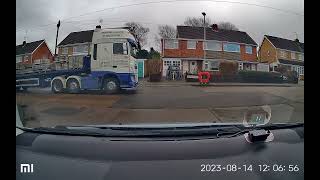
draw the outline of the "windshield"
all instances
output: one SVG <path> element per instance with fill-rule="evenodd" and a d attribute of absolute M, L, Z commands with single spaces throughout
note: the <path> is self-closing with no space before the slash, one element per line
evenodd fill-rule
<path fill-rule="evenodd" d="M 167 127 L 176 124 L 188 124 L 192 126 L 199 124 L 240 124 L 245 127 L 279 123 L 304 123 L 304 16 L 303 1 L 263 1 L 256 3 L 243 0 L 239 3 L 231 2 L 191 1 L 181 2 L 177 1 L 146 3 L 142 1 L 135 5 L 128 1 L 91 3 L 82 0 L 63 2 L 60 7 L 72 7 L 72 12 L 63 8 L 53 14 L 45 13 L 53 11 L 56 6 L 52 1 L 44 8 L 32 7 L 28 4 L 42 4 L 40 0 L 31 0 L 31 2 L 17 1 L 16 60 L 16 102 L 22 121 L 23 126 L 31 128 L 63 126 L 98 126 L 111 125 L 122 126 L 131 125 L 142 126 L 151 125 Z M 104 37 L 105 44 L 92 43 L 92 37 Z M 129 30 L 133 37 L 124 41 L 123 33 Z M 135 62 L 135 68 L 128 55 L 128 47 Z M 98 7 L 114 7 L 112 11 L 100 9 Z M 101 29 L 109 29 L 102 33 Z"/>

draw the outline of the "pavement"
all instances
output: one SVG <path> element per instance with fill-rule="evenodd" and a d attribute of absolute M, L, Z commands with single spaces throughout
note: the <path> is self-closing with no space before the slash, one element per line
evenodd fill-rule
<path fill-rule="evenodd" d="M 276 83 L 247 83 L 227 82 L 218 82 L 220 83 L 212 82 L 207 85 L 208 86 L 216 86 L 214 87 L 221 86 L 221 87 L 228 86 L 239 86 L 243 87 L 252 86 L 274 87 L 287 87 L 304 86 L 304 81 L 299 81 L 299 83 L 298 84 L 286 83 L 280 83 L 282 84 Z M 141 79 L 140 78 L 139 83 L 141 86 L 150 87 L 156 87 L 154 86 L 160 87 L 175 86 L 173 87 L 184 86 L 202 86 L 198 83 L 200 82 L 187 82 L 183 80 L 174 80 L 170 81 L 166 80 L 162 80 L 161 82 L 150 82 L 146 79 Z"/>
<path fill-rule="evenodd" d="M 171 123 L 206 122 L 242 122 L 245 114 L 251 109 L 256 109 L 266 105 L 271 108 L 271 122 L 304 122 L 304 85 L 278 86 L 217 86 L 203 87 L 172 84 L 168 84 L 161 86 L 143 83 L 140 84 L 136 93 L 130 93 L 125 91 L 114 95 L 104 95 L 94 92 L 78 94 L 52 94 L 49 89 L 31 89 L 29 92 L 16 94 L 16 101 L 18 105 L 22 106 L 26 126 L 31 127 L 65 125 L 84 125 L 107 124 Z"/>

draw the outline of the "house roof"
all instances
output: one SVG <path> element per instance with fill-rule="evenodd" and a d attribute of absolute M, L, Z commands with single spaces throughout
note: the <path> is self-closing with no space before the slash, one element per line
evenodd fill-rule
<path fill-rule="evenodd" d="M 68 35 L 63 41 L 58 44 L 58 46 L 65 45 L 74 44 L 90 42 L 92 41 L 92 38 L 94 30 L 89 30 L 87 31 L 73 32 Z"/>
<path fill-rule="evenodd" d="M 26 43 L 25 45 L 21 44 L 16 46 L 16 55 L 28 54 L 33 52 L 41 43 L 45 41 L 44 39 L 42 40 Z"/>
<path fill-rule="evenodd" d="M 302 61 L 295 61 L 291 60 L 279 59 L 279 61 L 278 59 L 279 63 L 284 64 L 295 65 L 304 66 L 304 62 Z"/>
<path fill-rule="evenodd" d="M 299 42 L 294 40 L 290 40 L 277 37 L 266 35 L 264 36 L 277 48 L 293 51 L 304 53 L 304 43 Z"/>
<path fill-rule="evenodd" d="M 214 31 L 210 28 L 206 28 L 206 40 L 212 40 L 223 41 L 240 43 L 256 45 L 258 44 L 245 32 L 240 31 L 228 30 L 219 29 L 218 31 Z M 196 39 L 203 39 L 204 31 L 203 27 L 180 26 L 179 26 L 177 26 L 177 38 Z"/>

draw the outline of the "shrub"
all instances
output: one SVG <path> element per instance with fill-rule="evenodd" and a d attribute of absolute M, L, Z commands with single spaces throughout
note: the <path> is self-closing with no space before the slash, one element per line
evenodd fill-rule
<path fill-rule="evenodd" d="M 219 68 L 222 75 L 233 75 L 237 74 L 238 70 L 238 64 L 237 62 L 227 61 L 224 61 L 220 62 Z"/>

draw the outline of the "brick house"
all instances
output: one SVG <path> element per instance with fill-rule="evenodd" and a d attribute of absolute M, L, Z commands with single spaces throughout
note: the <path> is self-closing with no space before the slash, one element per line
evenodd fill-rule
<path fill-rule="evenodd" d="M 87 30 L 89 31 L 72 32 L 58 44 L 58 57 L 67 57 L 80 56 L 89 55 L 90 51 L 91 41 L 92 43 L 92 38 L 94 30 Z"/>
<path fill-rule="evenodd" d="M 163 76 L 165 76 L 168 65 L 179 65 L 183 72 L 196 73 L 203 70 L 208 71 L 219 71 L 219 65 L 221 61 L 229 60 L 238 62 L 240 70 L 256 70 L 258 62 L 257 59 L 257 43 L 245 32 L 229 30 L 206 28 L 206 42 L 204 43 L 204 27 L 177 26 L 177 35 L 175 39 L 161 39 L 161 53 L 163 61 Z"/>
<path fill-rule="evenodd" d="M 53 61 L 53 55 L 50 50 L 45 40 L 38 40 L 40 41 L 29 42 L 23 41 L 22 45 L 17 45 L 16 48 L 16 62 L 17 68 L 23 66 L 32 66 L 32 64 L 40 64 L 44 62 L 49 63 Z"/>
<path fill-rule="evenodd" d="M 278 67 L 282 66 L 295 71 L 301 76 L 304 75 L 304 43 L 300 43 L 298 39 L 294 40 L 290 40 L 272 36 L 266 35 L 265 35 L 261 44 L 258 55 L 260 63 L 261 62 L 265 62 L 269 63 L 272 70 L 273 71 Z"/>

